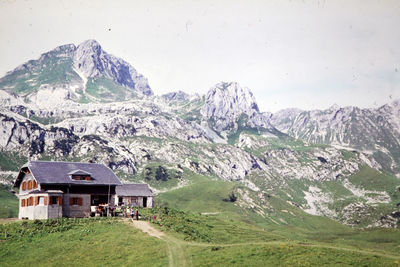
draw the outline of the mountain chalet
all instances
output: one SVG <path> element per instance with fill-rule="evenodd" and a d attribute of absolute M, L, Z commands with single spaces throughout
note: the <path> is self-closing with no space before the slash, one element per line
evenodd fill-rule
<path fill-rule="evenodd" d="M 19 188 L 19 219 L 45 219 L 65 217 L 89 217 L 100 207 L 130 206 L 139 207 L 153 207 L 154 196 L 147 184 L 122 184 L 121 182 L 109 168 L 102 164 L 90 163 L 60 162 L 40 161 L 30 161 L 22 166 L 14 183 L 14 186 Z"/>

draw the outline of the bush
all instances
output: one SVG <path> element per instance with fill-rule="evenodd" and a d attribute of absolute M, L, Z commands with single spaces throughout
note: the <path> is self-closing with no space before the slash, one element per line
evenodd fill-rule
<path fill-rule="evenodd" d="M 110 218 L 81 218 L 77 219 L 63 218 L 57 219 L 39 220 L 10 223 L 4 224 L 0 224 L 0 240 L 8 240 L 25 238 L 29 238 L 46 234 L 67 231 L 75 227 L 81 227 L 91 223 L 101 221 L 108 222 L 114 219 Z"/>
<path fill-rule="evenodd" d="M 228 197 L 229 198 L 224 198 L 223 201 L 230 202 L 235 202 L 237 200 L 237 196 L 233 193 L 235 192 L 231 192 Z"/>
<path fill-rule="evenodd" d="M 159 207 L 161 208 L 143 209 L 139 211 L 143 218 L 147 218 L 162 228 L 178 233 L 183 234 L 185 240 L 195 241 L 212 242 L 209 232 L 210 228 L 212 228 L 200 214 L 185 212 L 170 208 L 166 207 Z M 156 220 L 152 220 L 153 216 L 156 216 Z"/>

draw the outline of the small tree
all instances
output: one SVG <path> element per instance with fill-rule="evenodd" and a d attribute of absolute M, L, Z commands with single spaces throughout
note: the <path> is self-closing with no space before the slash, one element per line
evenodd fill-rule
<path fill-rule="evenodd" d="M 231 192 L 229 195 L 229 200 L 230 202 L 234 202 L 238 199 L 237 198 L 234 193 L 235 192 Z"/>
<path fill-rule="evenodd" d="M 159 165 L 156 171 L 155 177 L 157 181 L 158 180 L 167 181 L 168 179 L 168 174 L 166 168 L 162 167 L 164 166 Z"/>

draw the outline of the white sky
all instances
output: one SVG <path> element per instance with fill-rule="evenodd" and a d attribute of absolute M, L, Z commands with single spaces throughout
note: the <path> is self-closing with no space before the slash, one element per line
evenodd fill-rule
<path fill-rule="evenodd" d="M 357 105 L 363 107 L 376 107 L 400 97 L 400 1 L 288 1 L 233 1 L 165 1 L 14 1 L 0 0 L 0 76 L 31 59 L 36 59 L 43 53 L 63 44 L 72 43 L 78 44 L 87 39 L 96 39 L 106 51 L 127 61 L 146 77 L 156 95 L 176 90 L 182 90 L 189 93 L 204 93 L 219 81 L 236 81 L 252 90 L 262 111 L 274 111 L 289 107 L 298 107 L 303 109 L 326 108 L 335 103 L 339 105 Z"/>

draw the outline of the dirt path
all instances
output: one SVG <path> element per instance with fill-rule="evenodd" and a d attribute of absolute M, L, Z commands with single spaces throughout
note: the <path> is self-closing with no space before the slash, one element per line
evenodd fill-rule
<path fill-rule="evenodd" d="M 169 261 L 169 267 L 178 266 L 186 266 L 186 261 L 181 244 L 181 241 L 173 237 L 169 236 L 150 225 L 150 223 L 146 221 L 138 221 L 131 219 L 133 226 L 137 228 L 151 236 L 158 238 L 166 242 Z"/>
<path fill-rule="evenodd" d="M 151 236 L 153 236 L 160 239 L 164 236 L 164 233 L 153 227 L 146 221 L 139 221 L 131 219 L 132 222 L 135 227 L 141 230 Z"/>

